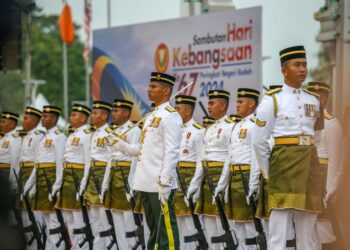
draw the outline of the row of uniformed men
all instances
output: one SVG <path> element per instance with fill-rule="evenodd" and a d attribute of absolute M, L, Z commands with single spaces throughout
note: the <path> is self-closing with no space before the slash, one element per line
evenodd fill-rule
<path fill-rule="evenodd" d="M 186 199 L 179 191 L 175 194 L 174 206 L 180 233 L 181 249 L 195 249 L 194 244 L 184 243 L 183 236 L 196 233 L 186 203 L 187 199 L 192 199 L 197 203 L 196 212 L 203 215 L 203 222 L 208 241 L 211 237 L 222 233 L 222 227 L 217 217 L 218 213 L 206 180 L 209 175 L 216 186 L 215 194 L 225 193 L 226 212 L 232 223 L 231 227 L 236 231 L 241 249 L 256 249 L 256 246 L 245 246 L 245 239 L 255 237 L 257 233 L 252 222 L 253 218 L 243 188 L 240 169 L 249 180 L 249 196 L 260 197 L 258 201 L 259 209 L 257 216 L 267 218 L 272 210 L 274 214 L 288 210 L 286 215 L 277 214 L 277 219 L 270 220 L 269 249 L 287 249 L 286 242 L 296 237 L 297 248 L 306 249 L 318 249 L 320 242 L 316 236 L 316 224 L 308 221 L 310 214 L 312 221 L 321 209 L 321 191 L 326 189 L 326 200 L 333 196 L 339 176 L 340 157 L 336 139 L 329 139 L 339 135 L 339 123 L 325 112 L 326 125 L 318 145 L 318 152 L 322 166 L 329 162 L 330 168 L 323 167 L 319 175 L 315 174 L 314 167 L 319 162 L 310 161 L 313 165 L 308 167 L 304 160 L 309 159 L 314 149 L 314 123 L 322 112 L 319 100 L 313 93 L 299 89 L 303 80 L 293 78 L 293 67 L 295 60 L 303 67 L 305 52 L 302 47 L 293 47 L 281 52 L 282 68 L 287 72 L 283 86 L 267 92 L 259 106 L 256 117 L 254 113 L 259 99 L 259 91 L 252 89 L 239 89 L 237 96 L 237 114 L 242 118 L 234 122 L 226 116 L 230 94 L 222 90 L 209 91 L 208 112 L 215 122 L 205 130 L 191 118 L 197 98 L 189 96 L 176 96 L 176 108 L 183 122 L 178 162 L 181 177 L 185 179 L 189 186 Z M 59 109 L 52 107 L 44 107 L 42 121 L 47 130 L 45 135 L 33 128 L 26 128 L 25 120 L 41 115 L 40 111 L 31 108 L 27 108 L 23 126 L 29 132 L 22 140 L 21 157 L 15 162 L 9 162 L 0 158 L 0 162 L 16 167 L 19 160 L 19 172 L 26 189 L 34 200 L 34 209 L 41 211 L 52 210 L 51 196 L 59 192 L 56 207 L 64 209 L 69 229 L 83 227 L 78 204 L 75 200 L 75 189 L 72 181 L 71 168 L 79 177 L 81 195 L 85 190 L 85 196 L 90 207 L 92 221 L 95 233 L 104 230 L 107 223 L 100 207 L 103 201 L 105 207 L 113 211 L 117 234 L 121 249 L 129 249 L 133 243 L 125 239 L 124 232 L 134 230 L 129 206 L 121 177 L 121 168 L 128 178 L 130 184 L 135 190 L 149 191 L 142 186 L 153 185 L 147 182 L 148 173 L 140 174 L 137 180 L 133 182 L 133 172 L 138 168 L 146 135 L 162 128 L 162 118 L 154 115 L 163 105 L 157 105 L 146 126 L 141 131 L 137 128 L 129 129 L 134 126 L 129 120 L 132 106 L 132 102 L 125 100 L 116 100 L 112 114 L 113 119 L 119 126 L 112 129 L 108 127 L 108 113 L 113 109 L 110 104 L 100 101 L 94 103 L 91 119 L 97 130 L 92 133 L 86 124 L 90 109 L 81 105 L 73 105 L 70 121 L 75 130 L 65 143 L 65 136 L 55 127 L 56 123 L 45 122 L 46 116 L 57 122 Z M 329 92 L 329 85 L 320 83 L 310 83 L 308 89 L 316 92 L 327 97 Z M 40 169 L 45 169 L 54 182 L 51 194 L 47 192 L 47 185 L 40 175 Z M 92 168 L 95 175 L 103 181 L 100 195 L 96 189 L 96 184 L 90 173 Z M 49 229 L 55 222 L 54 214 L 44 213 Z M 96 249 L 102 249 L 106 242 L 96 234 L 95 245 Z M 138 143 L 141 150 L 133 157 L 129 146 Z M 335 241 L 328 230 L 321 240 L 325 242 Z M 154 144 L 160 143 L 165 134 L 153 136 Z M 3 118 L 10 119 L 18 116 L 11 113 L 3 113 Z M 268 160 L 272 148 L 277 151 L 277 156 Z M 146 216 L 147 222 L 151 230 L 150 238 L 154 237 L 151 224 Z M 221 249 L 222 245 L 210 245 L 211 249 Z M 173 113 L 171 106 L 165 105 L 167 112 Z M 108 146 L 106 141 L 117 141 L 113 146 Z M 319 183 L 312 187 L 307 187 L 310 181 Z M 31 146 L 36 137 L 38 147 Z M 159 76 L 167 78 L 166 74 L 158 74 L 154 82 Z M 157 153 L 149 149 L 153 156 L 157 158 Z M 17 138 L 8 132 L 5 136 Z M 310 191 L 314 200 L 308 200 Z M 168 245 L 171 245 L 168 231 Z M 282 156 L 282 161 L 274 159 Z M 2 148 L 13 149 L 7 145 Z M 328 174 L 327 189 L 325 182 Z M 261 171 L 263 176 L 259 182 Z M 278 222 L 283 228 L 277 227 Z"/>

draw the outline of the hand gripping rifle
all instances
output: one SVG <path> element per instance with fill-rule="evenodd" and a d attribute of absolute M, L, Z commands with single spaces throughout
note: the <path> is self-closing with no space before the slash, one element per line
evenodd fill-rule
<path fill-rule="evenodd" d="M 24 192 L 24 190 L 22 184 L 19 179 L 14 169 L 14 175 L 16 179 L 16 181 L 18 185 L 19 191 L 23 197 L 23 199 L 27 212 L 29 219 L 31 224 L 29 226 L 25 227 L 24 228 L 24 232 L 30 232 L 32 236 L 30 240 L 26 243 L 30 246 L 35 239 L 37 243 L 38 250 L 44 250 L 45 246 L 44 242 L 41 238 L 39 227 L 37 223 L 33 212 L 29 201 L 27 196 Z"/>
<path fill-rule="evenodd" d="M 186 243 L 195 241 L 197 246 L 195 250 L 208 250 L 209 248 L 200 220 L 198 215 L 194 213 L 195 209 L 195 206 L 193 202 L 192 197 L 191 196 L 188 200 L 189 206 L 191 213 L 192 219 L 195 227 L 197 231 L 195 234 L 187 236 L 184 237 L 184 242 Z M 180 173 L 178 168 L 176 168 L 177 175 L 180 183 L 180 186 L 185 198 L 187 197 L 187 189 L 185 180 L 181 177 Z"/>
<path fill-rule="evenodd" d="M 219 236 L 211 237 L 211 242 L 214 243 L 225 243 L 225 250 L 237 250 L 239 244 L 238 243 L 237 237 L 234 231 L 232 231 L 233 234 L 234 233 L 237 244 L 236 244 L 232 235 L 228 221 L 224 211 L 224 207 L 222 203 L 219 195 L 218 195 L 214 197 L 217 207 L 219 214 L 222 227 L 225 232 L 224 234 Z M 207 175 L 207 179 L 209 187 L 213 195 L 215 195 L 215 189 L 211 177 Z"/>
<path fill-rule="evenodd" d="M 73 168 L 71 168 L 72 173 L 76 191 L 78 193 L 79 197 L 80 205 L 82 212 L 83 220 L 85 224 L 85 227 L 77 229 L 73 229 L 73 234 L 84 234 L 85 236 L 83 240 L 79 243 L 79 247 L 82 248 L 87 241 L 89 245 L 89 250 L 93 250 L 93 243 L 94 239 L 88 213 L 87 208 L 84 204 L 84 200 L 83 196 L 79 194 L 79 182 L 77 177 Z"/>
<path fill-rule="evenodd" d="M 130 198 L 130 202 L 132 210 L 132 212 L 135 224 L 138 228 L 135 230 L 130 232 L 126 232 L 126 238 L 136 237 L 136 243 L 132 248 L 132 250 L 136 250 L 139 246 L 141 246 L 143 250 L 145 250 L 146 249 L 144 235 L 144 230 L 142 218 L 142 215 L 138 213 L 135 213 L 134 210 L 136 203 L 134 198 L 130 193 L 130 187 L 127 179 L 124 174 L 123 167 L 119 166 L 124 184 L 125 189 L 127 194 L 129 194 Z"/>
<path fill-rule="evenodd" d="M 260 219 L 255 216 L 257 208 L 256 203 L 253 196 L 249 196 L 249 188 L 247 179 L 246 179 L 241 168 L 239 168 L 239 170 L 243 184 L 243 188 L 246 196 L 247 196 L 249 200 L 249 204 L 251 208 L 255 227 L 256 231 L 259 234 L 255 237 L 246 239 L 245 242 L 246 245 L 254 245 L 259 246 L 259 250 L 267 250 L 267 245 L 266 238 L 261 221 Z"/>
<path fill-rule="evenodd" d="M 100 232 L 99 234 L 101 238 L 106 237 L 111 237 L 111 241 L 107 248 L 109 250 L 113 247 L 113 246 L 115 243 L 118 250 L 119 250 L 118 242 L 117 241 L 115 228 L 113 220 L 112 212 L 110 210 L 106 209 L 105 210 L 107 220 L 110 226 L 110 228 L 105 231 Z M 95 175 L 93 170 L 90 171 L 98 193 L 101 194 L 101 186 L 97 176 Z"/>
<path fill-rule="evenodd" d="M 63 215 L 61 210 L 55 207 L 54 207 L 57 219 L 59 223 L 58 227 L 53 229 L 49 229 L 49 233 L 50 235 L 55 234 L 60 234 L 59 240 L 55 243 L 56 247 L 58 248 L 64 240 L 65 248 L 66 250 L 70 249 L 72 246 L 72 242 L 70 238 L 69 233 L 64 221 Z M 48 177 L 46 172 L 44 168 L 42 168 L 43 172 L 47 185 L 49 193 L 52 194 L 52 187 L 50 179 Z M 56 195 L 52 197 L 53 202 L 56 203 L 57 197 L 56 199 Z"/>

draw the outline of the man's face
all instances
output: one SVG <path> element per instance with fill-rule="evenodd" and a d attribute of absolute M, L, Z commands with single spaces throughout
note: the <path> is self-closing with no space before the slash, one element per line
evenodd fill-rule
<path fill-rule="evenodd" d="M 37 123 L 37 118 L 32 115 L 28 114 L 25 114 L 23 120 L 23 129 L 27 131 L 29 131 L 36 127 Z"/>
<path fill-rule="evenodd" d="M 162 99 L 164 95 L 165 88 L 166 88 L 163 84 L 156 82 L 150 82 L 149 87 L 147 91 L 149 100 L 152 102 L 157 102 L 157 101 Z"/>
<path fill-rule="evenodd" d="M 293 83 L 297 83 L 300 84 L 304 82 L 307 76 L 308 71 L 306 59 L 304 58 L 295 58 L 297 59 L 292 59 L 286 62 L 282 69 L 282 72 L 285 78 L 289 81 Z"/>
<path fill-rule="evenodd" d="M 103 124 L 105 121 L 107 117 L 106 118 L 107 114 L 102 110 L 98 109 L 93 109 L 91 116 L 91 120 L 92 124 L 99 127 L 99 126 L 103 125 Z"/>
<path fill-rule="evenodd" d="M 175 108 L 176 108 L 177 111 L 181 117 L 183 121 L 185 121 L 189 114 L 189 109 L 186 105 L 182 104 L 176 104 Z"/>
<path fill-rule="evenodd" d="M 114 108 L 112 112 L 112 119 L 114 123 L 118 124 L 122 125 L 121 124 L 125 123 L 125 122 L 128 118 L 128 111 L 126 109 L 122 108 Z"/>
<path fill-rule="evenodd" d="M 48 129 L 52 128 L 53 127 L 56 125 L 57 119 L 56 115 L 55 115 L 51 113 L 43 113 L 41 120 L 42 122 L 43 127 L 44 127 Z"/>
<path fill-rule="evenodd" d="M 7 133 L 11 131 L 16 127 L 16 123 L 12 120 L 11 119 L 1 118 L 0 123 L 0 131 L 4 133 Z"/>
<path fill-rule="evenodd" d="M 236 104 L 237 108 L 237 115 L 242 116 L 240 117 L 245 117 L 249 115 L 251 111 L 252 105 L 254 105 L 253 100 L 249 98 L 241 97 L 240 96 L 237 100 Z"/>
<path fill-rule="evenodd" d="M 70 125 L 74 128 L 77 128 L 80 127 L 84 122 L 85 124 L 86 116 L 80 112 L 72 111 L 69 118 Z"/>
<path fill-rule="evenodd" d="M 220 118 L 219 116 L 223 111 L 225 107 L 225 101 L 219 98 L 213 98 L 215 99 L 210 99 L 208 102 L 208 110 L 210 117 L 214 118 L 216 120 Z"/>

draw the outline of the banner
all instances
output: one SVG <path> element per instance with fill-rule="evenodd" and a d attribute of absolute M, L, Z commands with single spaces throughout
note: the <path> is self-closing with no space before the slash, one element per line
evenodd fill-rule
<path fill-rule="evenodd" d="M 132 120 L 138 120 L 149 111 L 150 105 L 147 94 L 150 72 L 155 71 L 167 73 L 176 76 L 176 84 L 174 88 L 174 93 L 191 81 L 195 81 L 193 85 L 186 90 L 184 94 L 196 96 L 203 106 L 207 106 L 208 99 L 207 94 L 209 90 L 218 89 L 223 89 L 231 93 L 230 104 L 228 114 L 235 114 L 237 88 L 242 87 L 262 89 L 262 26 L 261 7 L 250 8 L 205 14 L 198 16 L 110 28 L 93 31 L 93 57 L 92 92 L 94 100 L 100 99 L 111 102 L 116 98 L 125 98 L 135 103 L 132 115 Z M 195 112 L 195 119 L 200 123 L 206 112 L 197 104 Z"/>

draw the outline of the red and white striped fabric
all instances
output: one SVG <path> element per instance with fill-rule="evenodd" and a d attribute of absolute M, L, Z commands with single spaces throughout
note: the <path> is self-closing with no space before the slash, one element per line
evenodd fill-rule
<path fill-rule="evenodd" d="M 84 27 L 86 38 L 84 50 L 83 54 L 84 60 L 87 62 L 89 60 L 90 48 L 90 43 L 91 25 L 91 17 L 92 7 L 91 0 L 85 0 L 84 15 Z"/>

